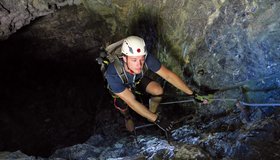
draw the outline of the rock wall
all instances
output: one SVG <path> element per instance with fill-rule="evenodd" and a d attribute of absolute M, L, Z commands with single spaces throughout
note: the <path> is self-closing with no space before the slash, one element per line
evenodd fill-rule
<path fill-rule="evenodd" d="M 95 12 L 100 14 L 107 22 L 111 29 L 111 34 L 118 37 L 122 37 L 132 34 L 142 36 L 147 41 L 150 52 L 154 53 L 171 69 L 187 79 L 192 79 L 198 87 L 202 88 L 205 86 L 211 89 L 226 90 L 234 88 L 241 88 L 248 93 L 247 98 L 256 99 L 257 97 L 252 98 L 249 92 L 256 90 L 268 90 L 272 91 L 265 99 L 261 99 L 266 101 L 273 96 L 275 100 L 279 94 L 280 81 L 277 72 L 280 68 L 279 57 L 280 44 L 279 29 L 280 20 L 279 15 L 280 2 L 276 0 L 265 1 L 257 0 L 235 0 L 231 1 L 225 0 L 214 0 L 210 1 L 198 0 L 187 0 L 139 1 L 123 1 L 119 0 L 109 1 L 95 1 L 83 0 L 90 12 Z"/>
<path fill-rule="evenodd" d="M 39 17 L 47 15 L 56 11 L 62 7 L 65 6 L 69 5 L 80 4 L 80 0 L 52 0 L 48 1 L 40 0 L 1 0 L 0 5 L 0 40 L 4 40 L 8 38 L 11 34 L 16 32 L 19 29 L 26 25 L 30 24 L 31 21 Z"/>

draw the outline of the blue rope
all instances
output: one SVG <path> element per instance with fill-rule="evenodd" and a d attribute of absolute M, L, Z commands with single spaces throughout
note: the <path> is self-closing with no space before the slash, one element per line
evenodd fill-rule
<path fill-rule="evenodd" d="M 253 107 L 280 107 L 280 104 L 278 103 L 264 103 L 260 104 L 256 103 L 248 103 L 240 101 L 239 101 L 241 105 Z"/>
<path fill-rule="evenodd" d="M 238 99 L 224 99 L 220 98 L 222 99 L 211 99 L 209 100 L 218 101 L 235 101 L 233 102 L 238 101 L 241 105 L 245 106 L 256 107 L 280 107 L 280 103 L 248 103 L 241 101 L 236 100 Z"/>

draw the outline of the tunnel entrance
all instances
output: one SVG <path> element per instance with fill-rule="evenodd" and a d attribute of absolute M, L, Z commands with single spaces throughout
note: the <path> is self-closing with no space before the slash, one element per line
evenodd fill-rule
<path fill-rule="evenodd" d="M 0 136 L 1 141 L 0 150 L 5 151 L 13 151 L 20 150 L 26 154 L 47 157 L 58 148 L 84 142 L 94 131 L 96 108 L 101 102 L 105 94 L 103 84 L 104 83 L 93 53 L 77 48 L 73 49 L 63 45 L 57 41 L 37 39 L 27 34 L 29 28 L 25 27 L 5 41 L 0 42 L 0 71 L 1 83 L 0 96 L 1 94 L 0 123 L 1 127 Z"/>

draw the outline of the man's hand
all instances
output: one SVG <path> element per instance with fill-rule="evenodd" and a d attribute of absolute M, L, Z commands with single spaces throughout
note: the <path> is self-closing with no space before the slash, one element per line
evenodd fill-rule
<path fill-rule="evenodd" d="M 163 118 L 159 115 L 158 116 L 154 123 L 161 129 L 166 132 L 170 132 L 172 130 L 173 126 L 173 122 L 171 122 Z"/>
<path fill-rule="evenodd" d="M 198 103 L 208 104 L 209 102 L 210 101 L 206 98 L 205 97 L 207 96 L 201 95 L 198 93 L 194 91 L 193 92 L 194 100 Z"/>

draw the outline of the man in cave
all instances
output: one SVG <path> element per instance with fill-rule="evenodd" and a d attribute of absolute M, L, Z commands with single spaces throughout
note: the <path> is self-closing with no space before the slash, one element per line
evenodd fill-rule
<path fill-rule="evenodd" d="M 129 108 L 130 108 L 143 117 L 144 117 L 149 121 L 154 123 L 161 129 L 168 132 L 172 130 L 173 122 L 170 121 L 157 114 L 157 108 L 161 101 L 162 97 L 164 91 L 160 84 L 145 75 L 145 71 L 149 69 L 186 94 L 191 96 L 196 94 L 173 72 L 161 64 L 159 60 L 155 58 L 152 54 L 148 54 L 145 43 L 143 39 L 137 36 L 130 36 L 124 39 L 121 47 L 122 57 L 117 65 L 114 63 L 109 64 L 105 74 L 106 79 L 110 90 L 114 96 L 114 104 L 117 109 L 124 115 L 126 128 L 130 132 L 134 131 L 134 124 L 131 116 L 129 112 Z M 151 95 L 148 108 L 136 99 L 135 94 L 137 91 L 146 92 Z"/>

